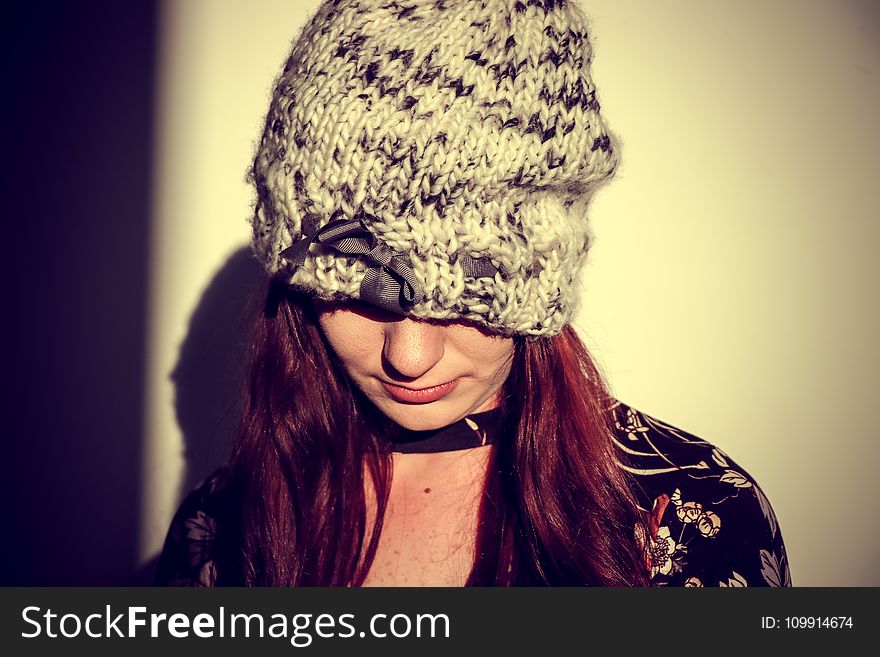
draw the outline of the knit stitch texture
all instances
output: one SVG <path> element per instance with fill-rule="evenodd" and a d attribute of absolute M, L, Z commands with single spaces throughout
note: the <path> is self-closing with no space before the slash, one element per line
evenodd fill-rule
<path fill-rule="evenodd" d="M 555 335 L 579 309 L 578 280 L 592 239 L 585 211 L 592 192 L 615 171 L 618 161 L 616 142 L 604 124 L 589 68 L 592 57 L 585 16 L 571 0 L 326 0 L 300 33 L 277 81 L 251 175 L 257 196 L 253 218 L 253 250 L 271 275 L 329 301 L 363 297 L 362 284 L 369 270 L 387 269 L 371 279 L 373 287 L 410 276 L 414 298 L 400 301 L 405 313 L 418 318 L 469 320 L 503 334 Z M 365 226 L 377 249 L 370 258 L 307 240 L 329 223 L 357 219 Z M 301 260 L 290 257 L 291 247 L 300 243 Z M 402 266 L 391 272 L 391 255 Z"/>

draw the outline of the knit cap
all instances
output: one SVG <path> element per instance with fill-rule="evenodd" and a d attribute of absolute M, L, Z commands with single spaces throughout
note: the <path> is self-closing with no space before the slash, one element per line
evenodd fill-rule
<path fill-rule="evenodd" d="M 592 56 L 584 15 L 572 0 L 326 0 L 297 37 L 276 84 L 251 175 L 257 196 L 253 218 L 253 250 L 271 276 L 329 302 L 358 298 L 394 312 L 418 318 L 469 320 L 505 335 L 551 336 L 559 332 L 578 310 L 578 280 L 591 240 L 585 209 L 591 193 L 614 172 L 618 160 L 613 137 L 604 125 L 589 68 Z"/>

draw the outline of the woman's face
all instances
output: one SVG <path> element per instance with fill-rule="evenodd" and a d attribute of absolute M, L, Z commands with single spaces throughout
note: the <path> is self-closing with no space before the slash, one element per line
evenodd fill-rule
<path fill-rule="evenodd" d="M 335 304 L 317 300 L 315 306 L 322 331 L 352 380 L 377 408 L 399 425 L 412 430 L 430 430 L 445 426 L 471 414 L 498 406 L 500 390 L 510 371 L 514 349 L 513 338 L 497 335 L 475 325 L 452 321 L 424 320 L 403 317 L 358 300 Z"/>

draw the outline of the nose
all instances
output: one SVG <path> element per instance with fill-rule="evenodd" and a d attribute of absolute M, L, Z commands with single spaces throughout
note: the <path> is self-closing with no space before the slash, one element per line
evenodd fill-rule
<path fill-rule="evenodd" d="M 404 316 L 403 320 L 386 324 L 383 356 L 388 366 L 401 376 L 411 379 L 417 379 L 431 370 L 444 356 L 444 327 Z"/>

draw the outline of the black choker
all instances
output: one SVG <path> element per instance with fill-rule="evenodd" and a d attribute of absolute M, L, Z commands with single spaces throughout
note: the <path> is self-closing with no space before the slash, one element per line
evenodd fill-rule
<path fill-rule="evenodd" d="M 401 453 L 432 453 L 461 450 L 492 444 L 496 441 L 500 428 L 501 406 L 492 409 L 469 415 L 453 424 L 435 430 L 417 431 L 402 429 L 391 442 L 391 451 Z"/>

